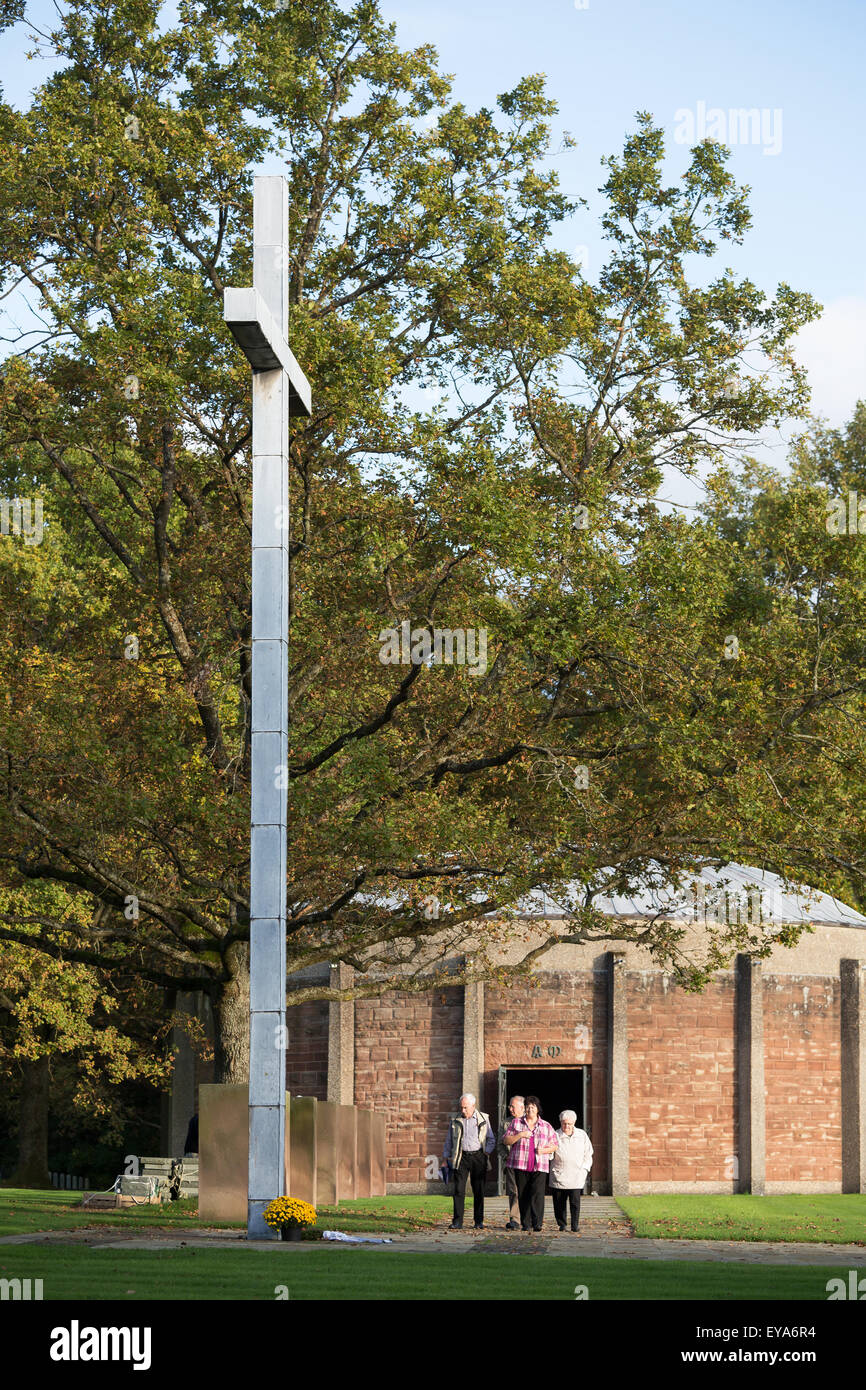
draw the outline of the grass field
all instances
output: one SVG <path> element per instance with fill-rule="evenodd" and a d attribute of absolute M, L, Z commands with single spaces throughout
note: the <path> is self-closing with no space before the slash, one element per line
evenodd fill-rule
<path fill-rule="evenodd" d="M 0 1248 L 0 1278 L 43 1279 L 43 1300 L 139 1302 L 146 1300 L 274 1300 L 280 1296 L 295 1301 L 575 1300 L 576 1286 L 586 1286 L 588 1300 L 825 1301 L 827 1280 L 837 1275 L 847 1278 L 847 1270 L 826 1267 L 763 1267 L 684 1262 L 637 1261 L 467 1253 L 412 1254 L 354 1248 L 293 1250 L 282 1246 L 271 1251 L 190 1249 L 159 1251 L 118 1251 L 29 1245 Z"/>
<path fill-rule="evenodd" d="M 844 1269 L 561 1257 L 438 1251 L 421 1254 L 342 1247 L 246 1249 L 240 1242 L 237 1249 L 95 1250 L 86 1246 L 0 1246 L 0 1279 L 42 1279 L 45 1300 L 141 1301 L 154 1300 L 312 1300 L 575 1300 L 575 1286 L 587 1286 L 589 1301 L 695 1300 L 704 1301 L 825 1300 L 827 1280 L 848 1273 Z M 821 1241 L 866 1241 L 866 1197 L 664 1196 L 621 1199 L 639 1234 L 651 1237 Z M 0 1235 L 85 1229 L 97 1241 L 101 1232 L 146 1234 L 148 1227 L 193 1232 L 199 1227 L 194 1200 L 97 1213 L 80 1208 L 70 1192 L 0 1189 Z M 317 1229 L 331 1226 L 347 1231 L 410 1232 L 444 1223 L 451 1216 L 448 1196 L 390 1196 L 319 1208 Z"/>
<path fill-rule="evenodd" d="M 617 1199 L 634 1224 L 635 1235 L 656 1238 L 803 1242 L 866 1243 L 866 1195 L 774 1195 L 762 1197 L 747 1195 L 678 1195 L 622 1197 Z"/>
<path fill-rule="evenodd" d="M 44 1230 L 123 1228 L 140 1231 L 147 1227 L 196 1230 L 199 1226 L 196 1199 L 186 1199 L 157 1206 L 146 1205 L 107 1211 L 93 1211 L 78 1205 L 80 1198 L 70 1191 L 0 1188 L 0 1235 L 24 1234 Z M 451 1217 L 451 1200 L 444 1196 L 409 1196 L 364 1199 L 344 1202 L 337 1207 L 319 1206 L 315 1231 L 334 1227 L 347 1232 L 371 1232 L 394 1233 L 422 1230 Z M 245 1229 L 240 1225 L 226 1225 L 226 1229 Z M 222 1223 L 208 1223 L 219 1228 Z"/>
<path fill-rule="evenodd" d="M 692 1194 L 619 1198 L 638 1236 L 659 1238 L 850 1243 L 866 1243 L 866 1195 L 806 1195 L 756 1197 L 748 1195 L 709 1196 Z M 21 1234 L 45 1230 L 60 1230 L 116 1228 L 142 1231 L 148 1227 L 195 1230 L 199 1227 L 195 1200 L 98 1212 L 79 1207 L 77 1195 L 67 1191 L 0 1189 L 0 1235 Z M 347 1232 L 396 1233 L 423 1230 L 450 1220 L 451 1199 L 444 1195 L 403 1195 L 344 1202 L 337 1207 L 320 1206 L 315 1231 L 333 1227 Z M 239 1224 L 225 1229 L 244 1229 Z"/>

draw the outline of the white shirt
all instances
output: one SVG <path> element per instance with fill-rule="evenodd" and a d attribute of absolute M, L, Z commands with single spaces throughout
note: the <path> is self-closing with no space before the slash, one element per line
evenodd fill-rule
<path fill-rule="evenodd" d="M 551 1158 L 550 1167 L 550 1187 L 560 1189 L 582 1189 L 585 1185 L 586 1179 L 592 1163 L 593 1147 L 586 1132 L 575 1127 L 571 1135 L 565 1135 L 561 1129 L 556 1131 L 557 1151 Z"/>

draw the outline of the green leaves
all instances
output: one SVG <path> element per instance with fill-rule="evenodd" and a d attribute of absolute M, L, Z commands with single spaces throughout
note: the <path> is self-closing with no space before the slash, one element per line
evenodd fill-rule
<path fill-rule="evenodd" d="M 652 870 L 669 877 L 708 857 L 827 871 L 852 845 L 851 793 L 837 799 L 833 824 L 806 783 L 815 746 L 839 748 L 856 666 L 853 614 L 860 570 L 811 527 L 819 492 L 815 470 L 788 492 L 767 476 L 722 467 L 766 423 L 804 405 L 805 385 L 788 345 L 818 306 L 785 284 L 773 296 L 721 266 L 692 285 L 685 268 L 748 230 L 747 192 L 732 180 L 722 146 L 700 143 L 668 183 L 662 132 L 645 112 L 607 167 L 607 261 L 591 279 L 552 245 L 551 232 L 575 210 L 546 163 L 556 109 L 533 74 L 479 112 L 454 101 L 429 44 L 404 52 L 375 5 L 313 0 L 291 14 L 181 3 L 179 26 L 155 25 L 155 7 L 131 2 L 107 11 L 77 0 L 54 44 L 66 63 L 23 115 L 0 105 L 2 284 L 30 276 L 49 335 L 5 363 L 0 398 L 0 457 L 10 495 L 39 486 L 45 497 L 49 540 L 29 554 L 0 546 L 0 584 L 14 621 L 3 641 L 8 775 L 0 817 L 13 852 L 5 871 L 17 891 L 23 862 L 35 881 L 72 882 L 94 909 L 71 950 L 160 987 L 207 988 L 217 1004 L 242 976 L 247 917 L 250 431 L 248 371 L 222 324 L 223 287 L 250 282 L 251 168 L 286 157 L 291 172 L 291 347 L 313 383 L 313 417 L 291 421 L 290 952 L 292 966 L 379 962 L 380 979 L 359 978 L 362 993 L 405 979 L 426 988 L 442 955 L 474 937 L 476 969 L 492 968 L 514 925 L 504 911 L 531 887 L 600 889 L 609 871 L 626 884 Z M 487 664 L 382 662 L 380 631 L 402 627 L 486 640 Z M 659 514 L 653 502 L 666 464 L 690 473 L 710 460 L 717 468 L 706 513 L 692 526 Z M 691 987 L 743 942 L 736 929 L 707 942 L 703 959 L 688 959 L 676 929 L 659 922 L 646 939 Z M 834 617 L 829 675 L 810 592 L 816 581 Z M 610 926 L 588 908 L 562 930 L 575 939 L 600 939 Z M 837 440 L 821 445 L 826 478 L 854 476 Z M 134 934 L 122 912 L 132 890 L 141 902 Z M 441 916 L 420 911 L 435 895 Z"/>

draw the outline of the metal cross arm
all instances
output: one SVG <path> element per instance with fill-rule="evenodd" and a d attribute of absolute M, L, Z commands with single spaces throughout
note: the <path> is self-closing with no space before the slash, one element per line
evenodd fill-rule
<path fill-rule="evenodd" d="M 290 411 L 311 416 L 311 387 L 258 290 L 250 288 L 227 288 L 224 292 L 224 319 L 255 373 L 282 368 L 288 376 Z"/>

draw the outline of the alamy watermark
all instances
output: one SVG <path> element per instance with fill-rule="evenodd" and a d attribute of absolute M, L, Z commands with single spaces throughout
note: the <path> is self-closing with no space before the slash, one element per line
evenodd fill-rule
<path fill-rule="evenodd" d="M 828 498 L 826 505 L 826 514 L 825 527 L 828 534 L 835 535 L 854 535 L 866 533 L 866 496 L 859 496 L 855 490 L 849 490 L 847 494 Z"/>
<path fill-rule="evenodd" d="M 41 497 L 36 497 L 31 505 L 31 498 L 4 498 L 0 499 L 0 536 L 22 536 L 26 545 L 40 544 L 43 538 L 43 501 Z"/>
<path fill-rule="evenodd" d="M 0 1282 L 0 1301 L 41 1301 L 43 1297 L 43 1279 L 32 1280 L 28 1278 L 23 1279 L 15 1278 L 10 1279 L 2 1278 Z"/>
<path fill-rule="evenodd" d="M 726 110 L 716 107 L 707 108 L 705 101 L 698 101 L 695 110 L 680 107 L 675 113 L 676 128 L 673 136 L 676 143 L 691 145 L 709 139 L 728 146 L 741 145 L 761 146 L 763 155 L 778 155 L 782 149 L 782 108 L 733 108 Z"/>
<path fill-rule="evenodd" d="M 751 888 L 738 890 L 713 887 L 699 881 L 693 888 L 694 900 L 692 910 L 694 920 L 707 924 L 760 926 L 773 919 L 774 889 Z"/>
<path fill-rule="evenodd" d="M 483 676 L 487 669 L 487 629 L 412 628 L 409 621 L 403 621 L 399 627 L 380 630 L 377 639 L 380 643 L 379 660 L 382 664 L 417 664 L 434 665 L 449 664 L 466 665 L 473 676 Z"/>
<path fill-rule="evenodd" d="M 69 1325 L 52 1328 L 49 1354 L 51 1361 L 118 1361 L 131 1362 L 134 1371 L 148 1370 L 151 1365 L 152 1331 L 151 1327 L 83 1326 L 74 1318 Z"/>
<path fill-rule="evenodd" d="M 847 1287 L 844 1280 L 840 1277 L 831 1278 L 825 1285 L 828 1297 L 828 1301 L 841 1300 L 866 1301 L 866 1277 L 858 1277 L 858 1270 L 848 1270 L 848 1276 Z"/>

